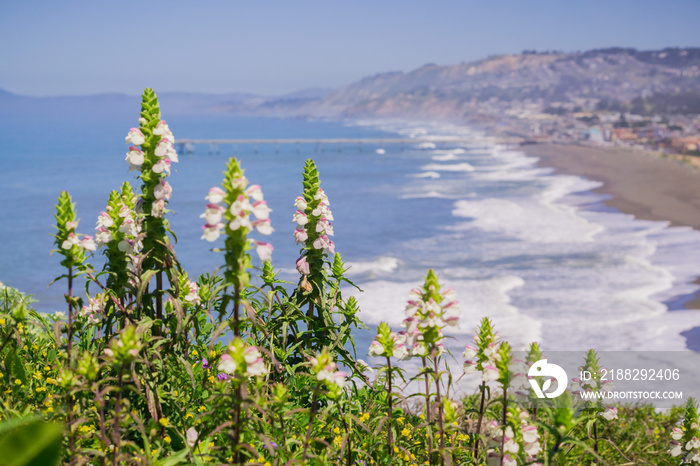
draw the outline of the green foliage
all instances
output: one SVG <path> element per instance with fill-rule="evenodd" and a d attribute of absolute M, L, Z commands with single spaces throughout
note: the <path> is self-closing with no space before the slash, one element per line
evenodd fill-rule
<path fill-rule="evenodd" d="M 50 466 L 58 464 L 61 454 L 61 444 L 64 426 L 54 423 L 47 423 L 39 419 L 28 418 L 26 419 L 16 418 L 0 422 L 0 466 Z"/>

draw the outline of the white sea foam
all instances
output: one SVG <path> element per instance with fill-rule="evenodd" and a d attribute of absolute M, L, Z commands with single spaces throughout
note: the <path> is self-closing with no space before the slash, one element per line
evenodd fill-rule
<path fill-rule="evenodd" d="M 430 190 L 426 192 L 418 192 L 406 194 L 399 196 L 402 199 L 432 198 L 451 199 L 455 199 L 465 197 L 461 195 L 455 195 L 447 194 L 434 190 Z"/>
<path fill-rule="evenodd" d="M 474 167 L 468 163 L 460 163 L 458 164 L 428 164 L 421 167 L 421 170 L 444 171 L 461 172 L 470 172 L 474 171 Z"/>
<path fill-rule="evenodd" d="M 438 161 L 446 161 L 457 160 L 458 158 L 453 152 L 449 152 L 449 153 L 442 155 L 436 155 L 432 156 L 432 159 Z"/>
<path fill-rule="evenodd" d="M 353 276 L 363 275 L 363 279 L 372 279 L 379 275 L 386 275 L 394 271 L 399 267 L 400 261 L 393 257 L 384 256 L 368 261 L 349 261 L 345 264 L 350 268 L 347 272 L 347 276 Z"/>
<path fill-rule="evenodd" d="M 417 178 L 431 178 L 435 179 L 440 178 L 440 174 L 434 171 L 428 171 L 426 172 L 421 172 L 423 173 L 409 175 L 409 176 Z"/>
<path fill-rule="evenodd" d="M 593 224 L 575 214 L 569 206 L 547 205 L 527 200 L 518 202 L 513 200 L 497 199 L 486 199 L 473 201 L 461 200 L 456 202 L 452 215 L 473 219 L 468 223 L 463 225 L 464 228 L 479 228 L 486 231 L 501 233 L 510 236 L 529 242 L 556 242 L 563 243 L 587 241 L 592 241 L 596 234 L 603 230 L 602 226 Z"/>
<path fill-rule="evenodd" d="M 436 147 L 437 146 L 433 143 L 428 142 L 425 142 L 417 144 L 417 148 L 422 149 L 435 149 Z"/>

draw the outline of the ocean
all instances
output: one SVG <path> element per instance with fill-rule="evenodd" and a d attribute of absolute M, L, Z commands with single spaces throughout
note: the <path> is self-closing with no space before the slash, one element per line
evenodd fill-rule
<path fill-rule="evenodd" d="M 455 288 L 462 307 L 461 329 L 451 332 L 450 348 L 457 354 L 470 340 L 482 316 L 492 317 L 499 334 L 518 350 L 537 340 L 545 350 L 671 351 L 687 349 L 687 339 L 680 334 L 700 324 L 700 312 L 682 306 L 699 291 L 693 282 L 700 274 L 700 231 L 670 226 L 665 222 L 642 221 L 604 206 L 603 197 L 590 191 L 599 184 L 579 177 L 555 174 L 514 147 L 478 144 L 470 145 L 438 144 L 433 148 L 394 145 L 328 146 L 261 145 L 256 149 L 251 145 L 211 147 L 199 144 L 193 154 L 181 154 L 169 181 L 173 187 L 171 225 L 178 238 L 175 252 L 190 276 L 214 271 L 223 261 L 200 236 L 207 189 L 220 184 L 227 158 L 238 156 L 250 182 L 260 184 L 271 208 L 273 263 L 282 271 L 281 278 L 296 282 L 298 276 L 293 266 L 300 251 L 292 238 L 295 197 L 301 193 L 301 176 L 304 160 L 314 158 L 333 211 L 336 247 L 351 267 L 349 275 L 364 292 L 347 288 L 344 293 L 357 295 L 368 330 L 356 333 L 362 358 L 380 320 L 399 330 L 409 290 L 420 285 L 428 267 L 438 271 L 442 283 Z M 34 295 L 40 312 L 65 311 L 65 281 L 46 286 L 62 272 L 57 255 L 51 256 L 54 205 L 59 191 L 68 189 L 77 205 L 80 233 L 93 234 L 97 215 L 104 209 L 110 189 L 118 189 L 123 180 L 135 181 L 134 172 L 127 172 L 125 137 L 130 127 L 138 125 L 134 116 L 116 115 L 94 118 L 84 115 L 2 118 L 0 140 L 0 281 Z M 447 124 L 365 121 L 315 121 L 218 115 L 169 117 L 164 114 L 176 138 L 372 138 L 449 136 L 480 137 L 479 131 Z"/>

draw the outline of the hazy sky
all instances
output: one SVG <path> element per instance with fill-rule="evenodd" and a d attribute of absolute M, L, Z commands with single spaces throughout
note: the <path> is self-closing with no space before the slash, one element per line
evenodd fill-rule
<path fill-rule="evenodd" d="M 426 63 L 451 64 L 479 59 L 495 54 L 518 53 L 525 49 L 574 51 L 613 46 L 655 49 L 671 46 L 700 46 L 700 1 L 696 0 L 511 0 L 393 0 L 141 1 L 0 1 L 0 88 L 26 95 L 90 94 L 104 92 L 139 94 L 145 86 L 162 91 L 285 93 L 312 87 L 337 87 L 378 72 L 414 69 Z"/>

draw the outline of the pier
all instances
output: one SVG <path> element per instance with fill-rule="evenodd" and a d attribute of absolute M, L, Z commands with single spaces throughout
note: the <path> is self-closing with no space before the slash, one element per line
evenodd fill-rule
<path fill-rule="evenodd" d="M 297 153 L 301 151 L 300 145 L 314 145 L 314 152 L 324 152 L 324 147 L 331 147 L 336 148 L 337 152 L 342 152 L 344 146 L 356 146 L 359 152 L 363 152 L 363 145 L 376 145 L 381 147 L 389 145 L 399 145 L 402 152 L 408 144 L 419 149 L 427 149 L 444 148 L 450 145 L 456 145 L 487 146 L 496 144 L 507 145 L 518 145 L 525 141 L 521 138 L 498 138 L 494 137 L 480 138 L 438 137 L 428 138 L 284 138 L 244 139 L 179 139 L 175 141 L 179 153 L 195 153 L 196 145 L 209 145 L 209 153 L 219 153 L 221 145 L 233 145 L 233 151 L 237 154 L 239 145 L 252 145 L 257 154 L 261 145 L 274 146 L 276 154 L 280 145 L 296 145 Z"/>

